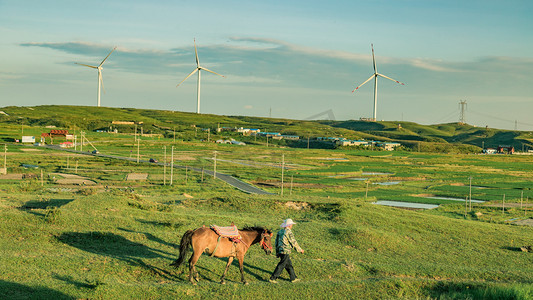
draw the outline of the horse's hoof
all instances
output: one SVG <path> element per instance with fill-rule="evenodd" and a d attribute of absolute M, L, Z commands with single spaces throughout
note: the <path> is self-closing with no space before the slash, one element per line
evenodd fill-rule
<path fill-rule="evenodd" d="M 226 284 L 225 281 L 221 281 L 220 284 L 225 285 Z"/>
<path fill-rule="evenodd" d="M 245 281 L 245 282 L 242 283 L 245 285 L 249 285 L 249 283 Z"/>

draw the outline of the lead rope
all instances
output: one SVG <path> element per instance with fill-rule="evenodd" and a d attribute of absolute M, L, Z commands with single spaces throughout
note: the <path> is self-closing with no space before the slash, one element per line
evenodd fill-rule
<path fill-rule="evenodd" d="M 220 235 L 217 240 L 217 244 L 216 244 L 215 248 L 211 254 L 210 257 L 213 257 L 215 253 L 215 252 L 217 249 L 219 245 L 220 241 L 222 237 Z"/>

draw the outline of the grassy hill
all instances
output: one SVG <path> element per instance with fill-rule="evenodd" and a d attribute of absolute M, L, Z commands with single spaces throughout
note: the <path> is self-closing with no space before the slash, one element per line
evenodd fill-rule
<path fill-rule="evenodd" d="M 139 147 L 141 160 L 152 158 L 168 162 L 172 148 L 176 165 L 213 169 L 213 153 L 217 154 L 217 170 L 258 186 L 274 194 L 268 196 L 248 195 L 216 179 L 185 169 L 174 169 L 173 185 L 169 184 L 169 168 L 146 162 L 124 161 L 108 157 L 83 154 L 11 143 L 7 147 L 7 175 L 0 178 L 0 298 L 5 299 L 163 299 L 192 298 L 299 299 L 304 298 L 345 299 L 531 299 L 533 295 L 533 254 L 519 250 L 533 241 L 531 227 L 513 225 L 514 221 L 531 221 L 533 188 L 531 156 L 422 153 L 411 151 L 382 152 L 357 149 L 303 149 L 299 147 L 273 147 L 251 137 L 247 147 L 203 142 L 208 134 L 200 128 L 223 126 L 239 126 L 315 136 L 345 136 L 351 138 L 387 138 L 398 131 L 417 146 L 421 137 L 443 139 L 436 142 L 420 142 L 422 149 L 432 147 L 453 151 L 466 146 L 453 141 L 453 137 L 480 129 L 450 124 L 426 126 L 406 122 L 400 130 L 395 123 L 309 121 L 206 115 L 165 111 L 107 108 L 56 106 L 2 108 L 9 116 L 0 114 L 0 140 L 9 141 L 23 134 L 38 135 L 52 125 L 78 132 L 83 129 L 102 154 L 134 158 Z M 184 231 L 206 225 L 258 225 L 277 230 L 282 220 L 289 217 L 297 222 L 293 232 L 306 253 L 292 255 L 296 271 L 302 281 L 291 285 L 284 273 L 276 286 L 266 282 L 278 260 L 267 255 L 257 246 L 252 246 L 245 260 L 245 273 L 250 285 L 243 286 L 235 263 L 230 269 L 225 286 L 218 284 L 226 260 L 203 256 L 197 265 L 201 280 L 197 287 L 188 283 L 186 269 L 173 270 L 169 265 L 178 255 L 176 248 Z M 428 211 L 403 210 L 371 204 L 375 199 L 436 204 L 442 206 Z M 97 129 L 108 129 L 113 120 L 141 122 L 145 133 L 156 133 L 162 136 L 143 136 L 136 140 L 130 134 L 136 129 L 130 125 L 118 127 L 119 134 L 93 132 Z M 82 176 L 95 184 L 61 183 L 66 175 Z M 467 209 L 464 202 L 449 199 L 465 199 L 471 192 L 472 198 L 486 201 Z M 143 181 L 129 181 L 126 176 L 132 173 L 147 175 Z M 213 138 L 226 137 L 226 133 L 211 133 Z M 283 185 L 281 167 L 282 156 L 285 164 Z M 523 132 L 517 138 L 528 138 Z M 176 141 L 172 138 L 176 126 Z M 280 196 L 280 186 L 286 187 Z"/>
<path fill-rule="evenodd" d="M 159 133 L 167 136 L 177 134 L 178 139 L 198 139 L 198 128 L 210 128 L 213 135 L 217 127 L 234 127 L 257 128 L 266 131 L 312 138 L 317 137 L 344 137 L 350 139 L 360 139 L 390 141 L 398 141 L 410 148 L 425 151 L 448 152 L 478 152 L 481 146 L 494 147 L 501 145 L 514 146 L 517 150 L 533 148 L 533 132 L 523 132 L 476 127 L 456 123 L 432 125 L 422 125 L 410 122 L 394 122 L 390 121 L 370 122 L 349 120 L 345 121 L 307 121 L 284 119 L 237 116 L 225 116 L 168 111 L 119 108 L 71 106 L 49 106 L 21 107 L 9 106 L 0 109 L 8 115 L 0 114 L 0 123 L 18 126 L 22 129 L 26 126 L 52 126 L 73 130 L 93 130 L 116 128 L 121 132 L 133 132 L 135 127 L 131 125 L 113 125 L 111 121 L 129 121 L 142 122 L 144 133 Z M 8 136 L 0 136 L 5 140 L 9 140 Z"/>
<path fill-rule="evenodd" d="M 399 141 L 411 142 L 418 141 L 434 143 L 465 144 L 477 146 L 494 147 L 501 145 L 507 145 L 514 146 L 517 150 L 521 150 L 523 145 L 529 148 L 533 148 L 533 132 L 524 132 L 476 127 L 466 124 L 453 123 L 432 125 L 422 125 L 411 122 L 393 122 L 385 121 L 377 122 L 349 121 L 337 122 L 323 121 L 322 123 L 337 127 L 350 129 L 356 131 L 360 131 L 377 136 Z"/>

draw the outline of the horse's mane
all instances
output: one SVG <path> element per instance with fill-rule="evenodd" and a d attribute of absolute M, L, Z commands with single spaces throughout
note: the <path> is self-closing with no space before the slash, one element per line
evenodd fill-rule
<path fill-rule="evenodd" d="M 246 226 L 242 229 L 239 230 L 244 231 L 251 231 L 264 232 L 262 231 L 267 230 L 268 233 L 271 233 L 271 231 L 270 229 L 259 226 Z"/>

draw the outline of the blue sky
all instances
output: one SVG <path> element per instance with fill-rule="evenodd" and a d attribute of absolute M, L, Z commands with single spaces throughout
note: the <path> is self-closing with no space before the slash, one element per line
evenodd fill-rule
<path fill-rule="evenodd" d="M 226 76 L 222 78 L 208 73 L 202 73 L 201 112 L 228 115 L 269 116 L 271 108 L 272 117 L 303 119 L 331 109 L 338 121 L 372 116 L 373 84 L 369 82 L 354 93 L 350 92 L 373 73 L 370 43 L 374 44 L 378 71 L 407 84 L 403 86 L 381 79 L 378 86 L 378 119 L 411 121 L 424 124 L 455 122 L 459 120 L 459 100 L 467 100 L 466 120 L 472 125 L 533 131 L 533 35 L 533 1 L 427 1 L 415 0 L 379 1 L 230 1 L 53 1 L 0 0 L 0 107 L 12 105 L 27 106 L 50 104 L 81 105 L 96 105 L 97 71 L 73 63 L 97 64 L 117 45 L 117 49 L 105 63 L 103 72 L 105 92 L 102 96 L 102 106 L 159 109 L 194 112 L 196 108 L 196 76 L 179 86 L 175 85 L 195 68 L 193 41 L 196 37 L 201 65 Z"/>

